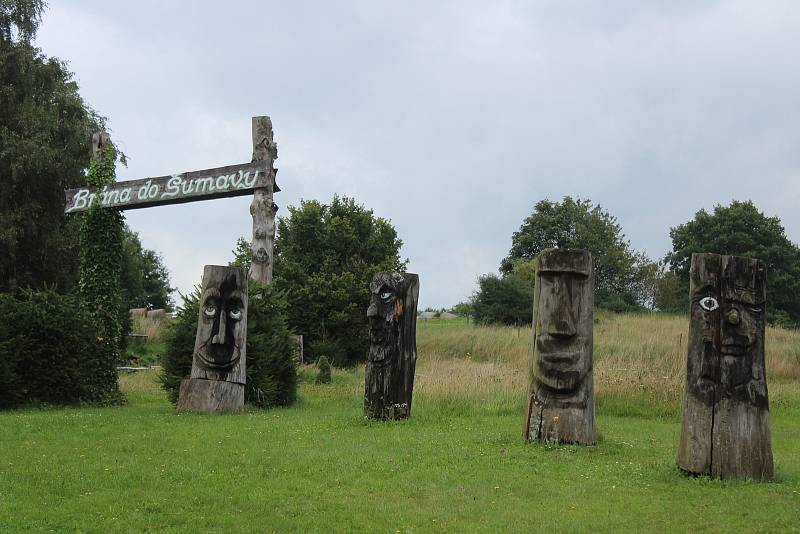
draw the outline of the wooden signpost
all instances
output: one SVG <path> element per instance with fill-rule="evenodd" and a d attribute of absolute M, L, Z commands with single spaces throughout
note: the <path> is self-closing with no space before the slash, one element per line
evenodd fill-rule
<path fill-rule="evenodd" d="M 250 279 L 265 283 L 271 282 L 276 206 L 273 201 L 273 193 L 280 191 L 275 182 L 277 170 L 272 166 L 277 156 L 277 146 L 274 141 L 271 119 L 266 116 L 252 117 L 253 158 L 251 162 L 215 168 L 129 181 L 118 182 L 99 191 L 94 188 L 78 188 L 65 191 L 65 214 L 78 213 L 97 203 L 104 207 L 128 210 L 157 206 L 247 195 L 254 195 L 250 209 L 253 220 L 252 250 L 253 260 L 249 275 Z M 108 133 L 95 134 L 93 141 L 95 146 L 104 139 L 108 140 Z"/>

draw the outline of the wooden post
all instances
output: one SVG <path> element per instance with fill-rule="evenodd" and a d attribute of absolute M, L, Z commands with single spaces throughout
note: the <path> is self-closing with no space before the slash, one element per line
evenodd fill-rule
<path fill-rule="evenodd" d="M 190 378 L 181 382 L 177 410 L 213 412 L 240 410 L 244 404 L 247 319 L 248 287 L 247 276 L 243 269 L 233 267 L 206 265 L 202 281 L 197 331 Z"/>
<path fill-rule="evenodd" d="M 368 311 L 370 346 L 365 369 L 365 414 L 368 418 L 381 420 L 410 418 L 416 358 L 416 327 L 419 278 L 417 274 L 382 272 L 375 275 L 370 285 L 371 301 Z"/>
<path fill-rule="evenodd" d="M 250 211 L 253 218 L 252 253 L 252 260 L 249 275 L 250 279 L 266 284 L 272 282 L 273 262 L 273 252 L 275 233 L 275 214 L 278 208 L 273 199 L 274 192 L 279 191 L 275 182 L 275 175 L 277 171 L 273 166 L 274 161 L 277 157 L 277 147 L 273 138 L 273 129 L 271 119 L 267 116 L 252 117 L 252 124 L 253 162 L 265 162 L 271 178 L 267 186 L 255 189 Z"/>
<path fill-rule="evenodd" d="M 677 459 L 678 466 L 686 472 L 724 478 L 750 478 L 756 480 L 770 480 L 773 476 L 770 418 L 765 370 L 764 350 L 766 288 L 766 269 L 762 260 L 715 254 L 692 254 L 690 273 L 690 291 L 691 299 L 686 382 L 681 436 Z"/>
<path fill-rule="evenodd" d="M 529 406 L 524 425 L 524 439 L 585 444 L 594 444 L 596 440 L 593 380 L 593 312 L 594 292 L 591 254 L 586 250 L 566 249 L 545 249 L 538 257 L 536 266 L 533 311 L 533 346 L 530 368 Z"/>

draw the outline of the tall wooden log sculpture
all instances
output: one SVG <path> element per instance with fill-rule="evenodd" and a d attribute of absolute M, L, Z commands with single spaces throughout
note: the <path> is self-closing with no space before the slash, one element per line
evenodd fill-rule
<path fill-rule="evenodd" d="M 273 199 L 274 193 L 281 190 L 276 183 L 275 178 L 277 171 L 273 166 L 274 161 L 277 157 L 277 145 L 274 141 L 273 132 L 273 126 L 270 118 L 265 116 L 252 117 L 253 162 L 265 162 L 270 176 L 267 187 L 255 189 L 250 211 L 253 219 L 252 260 L 249 274 L 251 279 L 266 284 L 271 283 L 273 270 L 273 253 L 275 234 L 275 215 L 278 208 Z"/>
<path fill-rule="evenodd" d="M 177 409 L 181 411 L 216 412 L 240 410 L 244 403 L 247 318 L 248 288 L 248 277 L 244 269 L 223 266 L 205 265 L 201 289 L 197 332 L 190 378 L 183 380 L 181 384 Z"/>
<path fill-rule="evenodd" d="M 756 480 L 770 480 L 773 476 L 773 463 L 764 353 L 766 288 L 766 268 L 761 260 L 705 253 L 692 255 L 690 273 L 691 305 L 688 344 L 687 372 L 681 437 L 677 460 L 678 466 L 686 472 L 724 478 L 750 478 Z"/>
<path fill-rule="evenodd" d="M 574 249 L 548 249 L 541 252 L 537 260 L 533 309 L 533 344 L 529 367 L 530 375 L 529 403 L 524 426 L 524 437 L 528 440 L 552 441 L 593 445 L 596 441 L 593 378 L 593 314 L 594 290 L 591 254 L 587 251 Z"/>
<path fill-rule="evenodd" d="M 419 279 L 417 274 L 382 272 L 375 275 L 370 285 L 371 301 L 367 313 L 369 328 L 370 345 L 365 372 L 365 414 L 368 418 L 381 420 L 408 418 L 411 414 L 412 397 L 416 358 L 416 320 L 419 289 Z"/>

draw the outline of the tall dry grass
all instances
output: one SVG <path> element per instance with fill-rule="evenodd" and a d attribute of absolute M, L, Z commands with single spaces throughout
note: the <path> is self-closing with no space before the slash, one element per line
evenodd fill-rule
<path fill-rule="evenodd" d="M 594 343 L 595 385 L 598 405 L 617 412 L 634 413 L 644 405 L 650 413 L 674 414 L 679 412 L 683 394 L 687 351 L 688 317 L 660 314 L 616 314 L 597 312 L 595 318 Z M 509 410 L 516 410 L 523 405 L 527 390 L 528 356 L 531 344 L 531 327 L 476 326 L 459 323 L 443 323 L 420 322 L 418 328 L 418 360 L 415 393 L 421 396 L 469 401 L 481 400 L 505 406 Z M 797 390 L 800 379 L 800 332 L 768 326 L 766 334 L 767 373 L 771 395 Z"/>
<path fill-rule="evenodd" d="M 171 319 L 168 317 L 163 315 L 154 317 L 150 316 L 140 317 L 142 316 L 133 317 L 131 324 L 131 334 L 146 335 L 148 341 L 159 341 L 161 338 L 163 330 L 166 325 Z"/>

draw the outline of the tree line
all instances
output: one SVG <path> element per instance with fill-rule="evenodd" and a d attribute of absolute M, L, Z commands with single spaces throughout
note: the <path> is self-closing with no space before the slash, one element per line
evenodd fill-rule
<path fill-rule="evenodd" d="M 535 258 L 545 248 L 583 248 L 593 253 L 596 307 L 618 312 L 646 310 L 680 313 L 688 312 L 689 272 L 692 253 L 707 252 L 757 258 L 766 261 L 768 277 L 768 320 L 774 324 L 796 327 L 800 322 L 800 302 L 796 297 L 800 288 L 800 248 L 788 238 L 779 218 L 766 216 L 750 201 L 734 201 L 728 206 L 716 205 L 710 213 L 701 208 L 690 221 L 670 229 L 672 249 L 662 260 L 654 261 L 631 247 L 615 217 L 599 205 L 585 199 L 574 199 L 568 196 L 558 203 L 545 199 L 536 203 L 532 212 L 513 235 L 510 252 L 500 263 L 500 275 L 489 274 L 479 277 L 478 286 L 471 299 L 454 307 L 462 314 L 471 314 L 478 323 L 531 323 Z"/>

